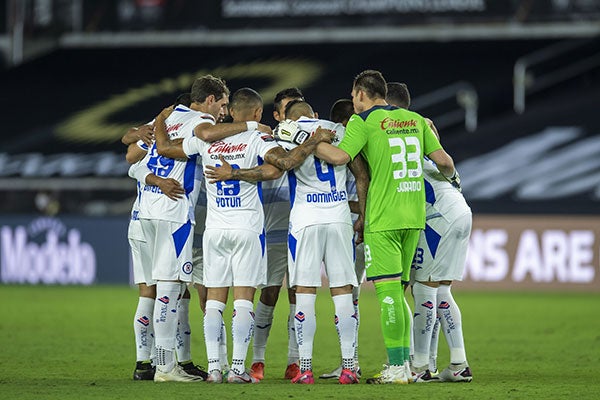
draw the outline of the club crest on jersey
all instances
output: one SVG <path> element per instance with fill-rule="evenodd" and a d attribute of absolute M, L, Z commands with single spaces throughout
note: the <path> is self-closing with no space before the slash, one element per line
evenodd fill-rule
<path fill-rule="evenodd" d="M 188 275 L 192 273 L 193 267 L 192 263 L 188 261 L 189 262 L 184 263 L 182 267 L 182 271 L 186 274 Z"/>

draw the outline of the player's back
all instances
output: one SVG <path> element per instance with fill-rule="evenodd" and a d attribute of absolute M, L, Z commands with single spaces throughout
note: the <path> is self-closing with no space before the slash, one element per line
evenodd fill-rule
<path fill-rule="evenodd" d="M 361 152 L 369 166 L 371 180 L 368 193 L 366 231 L 379 231 L 399 229 L 423 229 L 425 220 L 425 194 L 422 171 L 422 163 L 424 151 L 439 148 L 439 141 L 431 142 L 431 136 L 426 136 L 425 131 L 432 135 L 423 117 L 416 113 L 391 106 L 376 106 L 358 115 L 353 115 L 347 125 L 347 134 L 350 138 L 357 132 L 361 132 L 361 136 L 366 137 L 366 142 Z"/>
<path fill-rule="evenodd" d="M 158 186 L 146 185 L 143 189 L 140 199 L 140 218 L 164 220 L 182 223 L 194 218 L 190 213 L 192 205 L 190 196 L 194 188 L 195 179 L 196 156 L 185 159 L 173 159 L 159 155 L 155 143 L 148 150 L 146 165 L 151 172 L 161 178 L 171 178 L 179 181 L 185 191 L 185 197 L 173 201 L 163 194 Z M 173 112 L 165 121 L 167 133 L 170 139 L 184 138 L 193 135 L 193 128 L 204 120 L 212 120 L 212 116 L 188 108 L 181 105 L 175 108 Z"/>
<path fill-rule="evenodd" d="M 346 190 L 346 165 L 334 166 L 321 160 L 315 156 L 309 156 L 301 165 L 290 172 L 290 195 L 291 203 L 290 222 L 294 230 L 311 225 L 338 222 L 351 223 L 350 213 L 347 201 L 348 197 Z M 302 117 L 297 121 L 302 129 L 312 134 L 319 127 L 336 132 L 332 144 L 337 145 L 342 140 L 345 131 L 342 125 L 325 120 Z"/>
<path fill-rule="evenodd" d="M 227 229 L 247 229 L 261 234 L 264 228 L 264 215 L 260 198 L 262 189 L 261 184 L 235 180 L 230 180 L 211 184 L 206 181 L 207 207 L 206 229 L 212 228 Z M 234 168 L 251 168 L 257 166 L 266 152 L 277 145 L 272 137 L 257 131 L 247 131 L 212 143 L 204 145 L 201 153 L 204 166 L 208 165 L 217 166 L 221 164 L 219 158 L 220 154 Z"/>
<path fill-rule="evenodd" d="M 426 194 L 426 218 L 428 219 L 440 216 L 452 221 L 458 217 L 471 212 L 470 208 L 463 196 L 443 175 L 437 168 L 434 162 L 425 157 L 423 165 L 424 179 Z"/>

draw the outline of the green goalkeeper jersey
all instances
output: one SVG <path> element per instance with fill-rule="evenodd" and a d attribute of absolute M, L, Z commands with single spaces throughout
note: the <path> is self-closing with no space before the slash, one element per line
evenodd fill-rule
<path fill-rule="evenodd" d="M 365 224 L 365 232 L 371 232 L 402 229 L 425 229 L 425 187 L 423 179 L 423 156 L 442 148 L 438 140 L 422 116 L 414 112 L 392 106 L 376 106 L 360 114 L 353 115 L 347 124 L 345 136 L 339 145 L 352 159 L 360 152 L 367 162 L 371 179 L 367 197 Z"/>

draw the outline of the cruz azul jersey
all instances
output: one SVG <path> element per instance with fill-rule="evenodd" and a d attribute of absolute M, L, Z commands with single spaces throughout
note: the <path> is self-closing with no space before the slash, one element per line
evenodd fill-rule
<path fill-rule="evenodd" d="M 365 220 L 365 232 L 372 232 L 402 229 L 423 229 L 425 225 L 425 191 L 423 179 L 423 155 L 443 148 L 421 115 L 410 111 L 387 105 L 385 106 L 376 106 L 360 114 L 354 114 L 347 124 L 345 137 L 338 147 L 345 151 L 353 158 L 360 152 L 368 164 L 371 179 L 367 197 L 367 206 Z"/>
<path fill-rule="evenodd" d="M 275 244 L 287 244 L 287 238 L 289 222 L 290 208 L 290 198 L 287 171 L 279 178 L 262 182 L 263 203 L 267 241 L 268 245 Z"/>
<path fill-rule="evenodd" d="M 442 217 L 449 221 L 455 221 L 458 217 L 471 212 L 470 208 L 463 196 L 438 170 L 433 161 L 425 157 L 423 165 L 425 189 L 426 191 L 426 216 L 427 220 L 434 218 Z"/>
<path fill-rule="evenodd" d="M 229 180 L 212 184 L 206 181 L 207 209 L 207 215 L 205 225 L 206 229 L 214 228 L 219 229 L 247 229 L 262 235 L 264 229 L 264 216 L 261 201 L 261 183 L 252 183 L 236 180 Z M 195 137 L 186 138 L 183 142 L 183 150 L 187 155 L 201 154 L 203 166 L 209 165 L 216 166 L 220 165 L 219 155 L 223 155 L 224 159 L 234 168 L 251 168 L 257 166 L 267 152 L 278 145 L 270 135 L 255 131 L 246 131 L 218 141 L 207 143 Z"/>
<path fill-rule="evenodd" d="M 333 223 L 346 223 L 351 224 L 351 218 L 348 203 L 348 194 L 346 190 L 346 165 L 334 166 L 323 161 L 311 154 L 299 167 L 288 173 L 289 177 L 291 209 L 290 216 L 290 232 L 292 233 L 311 225 Z M 302 117 L 297 121 L 301 129 L 312 134 L 319 127 L 332 130 L 336 134 L 331 144 L 338 145 L 344 136 L 344 127 L 331 121 Z"/>
<path fill-rule="evenodd" d="M 164 195 L 158 186 L 146 185 L 143 189 L 140 199 L 140 218 L 147 219 L 164 220 L 183 224 L 189 220 L 193 221 L 193 193 L 195 180 L 196 156 L 185 159 L 173 159 L 159 155 L 156 149 L 156 142 L 148 151 L 148 160 L 146 165 L 151 172 L 160 178 L 172 178 L 180 182 L 185 191 L 186 196 L 175 201 Z M 184 138 L 194 136 L 194 128 L 201 123 L 207 123 L 215 124 L 214 118 L 208 114 L 192 110 L 179 104 L 165 122 L 168 135 L 170 139 Z"/>

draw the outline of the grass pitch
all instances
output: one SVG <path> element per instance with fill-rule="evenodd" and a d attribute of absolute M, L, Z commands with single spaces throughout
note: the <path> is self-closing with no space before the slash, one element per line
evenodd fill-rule
<path fill-rule="evenodd" d="M 600 307 L 600 295 L 581 293 L 491 293 L 455 292 L 455 298 L 461 307 L 467 354 L 475 378 L 471 384 L 418 384 L 405 386 L 391 385 L 374 386 L 365 384 L 342 386 L 335 380 L 319 380 L 313 386 L 293 385 L 282 378 L 286 364 L 287 346 L 286 318 L 288 310 L 285 294 L 280 299 L 267 349 L 266 379 L 258 385 L 224 385 L 136 382 L 131 379 L 135 361 L 132 327 L 133 314 L 137 301 L 137 289 L 126 286 L 62 287 L 21 286 L 0 286 L 3 302 L 3 312 L 0 321 L 0 398 L 5 399 L 72 399 L 209 398 L 262 399 L 301 398 L 366 399 L 371 398 L 444 399 L 596 399 L 600 397 L 597 369 L 600 364 L 600 321 L 595 313 Z M 361 293 L 360 360 L 364 378 L 378 372 L 386 359 L 379 322 L 379 310 L 374 292 L 367 288 Z M 333 323 L 333 305 L 327 292 L 320 291 L 317 300 L 318 324 L 313 363 L 315 375 L 331 370 L 339 364 L 339 346 Z M 196 293 L 192 293 L 191 319 L 192 329 L 192 352 L 196 363 L 206 365 L 202 329 L 202 320 Z M 441 338 L 439 365 L 443 369 L 449 360 L 446 342 Z M 224 318 L 230 322 L 231 301 Z"/>

